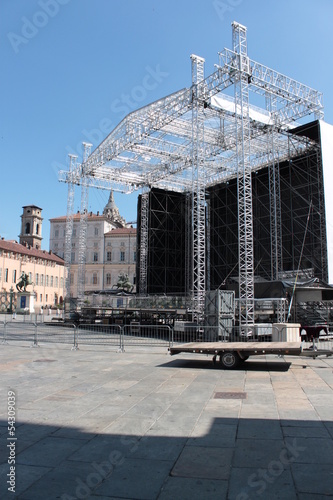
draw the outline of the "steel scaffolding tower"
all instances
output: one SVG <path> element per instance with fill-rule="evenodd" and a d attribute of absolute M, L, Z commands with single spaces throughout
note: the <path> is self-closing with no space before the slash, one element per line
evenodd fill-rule
<path fill-rule="evenodd" d="M 246 28 L 238 23 L 232 23 L 233 50 L 236 55 L 233 62 L 235 83 L 234 87 L 235 103 L 235 120 L 236 142 L 237 170 L 238 204 L 238 240 L 239 268 L 239 320 L 240 326 L 247 324 L 252 325 L 254 321 L 254 277 L 253 244 L 252 203 L 252 191 L 250 145 L 250 133 L 249 96 L 248 86 L 251 79 L 251 70 L 247 53 L 247 43 Z"/>
<path fill-rule="evenodd" d="M 66 223 L 65 242 L 65 285 L 65 297 L 69 304 L 70 294 L 70 281 L 71 279 L 70 272 L 72 245 L 73 222 L 74 208 L 74 184 L 72 181 L 72 176 L 75 169 L 77 165 L 77 156 L 75 155 L 69 154 L 69 169 L 67 179 L 68 186 L 67 209 Z"/>
<path fill-rule="evenodd" d="M 144 195 L 152 188 L 186 194 L 192 203 L 191 228 L 191 248 L 193 259 L 187 259 L 186 278 L 194 310 L 201 311 L 206 285 L 206 243 L 205 212 L 207 208 L 205 194 L 207 190 L 220 184 L 235 181 L 238 185 L 238 225 L 239 285 L 241 301 L 241 323 L 253 323 L 253 217 L 251 205 L 251 175 L 271 165 L 270 188 L 271 225 L 272 276 L 277 276 L 282 265 L 280 247 L 279 167 L 285 161 L 303 154 L 314 144 L 300 136 L 293 135 L 290 149 L 290 135 L 297 122 L 305 117 L 323 118 L 323 105 L 321 93 L 249 58 L 247 49 L 246 28 L 238 23 L 232 23 L 233 47 L 219 52 L 219 62 L 210 76 L 204 78 L 202 57 L 192 56 L 192 85 L 128 114 L 80 166 L 74 166 L 70 172 L 60 172 L 60 181 L 78 184 L 85 182 L 91 187 L 116 190 L 126 193 L 144 190 L 143 201 L 141 208 L 142 230 L 147 234 L 148 214 L 148 198 Z M 141 236 L 139 290 L 143 294 L 147 288 L 147 250 L 145 238 Z"/>
<path fill-rule="evenodd" d="M 85 283 L 85 271 L 86 253 L 87 231 L 88 202 L 89 186 L 85 172 L 85 163 L 90 155 L 92 144 L 83 141 L 83 160 L 82 164 L 81 193 L 80 221 L 79 230 L 79 240 L 78 263 L 78 272 L 77 297 L 78 307 L 82 307 L 84 301 Z"/>
<path fill-rule="evenodd" d="M 140 262 L 139 290 L 140 295 L 147 295 L 147 267 L 148 245 L 148 227 L 149 205 L 149 192 L 146 187 L 143 191 L 141 199 L 140 216 L 141 225 L 139 254 Z"/>
<path fill-rule="evenodd" d="M 198 322 L 202 322 L 204 311 L 206 284 L 206 248 L 205 209 L 206 205 L 205 194 L 204 136 L 204 122 L 203 111 L 205 103 L 204 68 L 204 59 L 195 55 L 191 55 L 192 65 L 192 169 L 192 246 L 193 250 L 192 281 L 192 290 L 193 310 Z"/>

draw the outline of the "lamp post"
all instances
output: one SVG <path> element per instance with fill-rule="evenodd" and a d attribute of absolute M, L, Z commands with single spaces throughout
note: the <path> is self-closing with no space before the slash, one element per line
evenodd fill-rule
<path fill-rule="evenodd" d="M 9 313 L 12 314 L 13 310 L 13 299 L 14 291 L 13 286 L 11 286 L 10 291 L 10 298 L 9 309 Z"/>

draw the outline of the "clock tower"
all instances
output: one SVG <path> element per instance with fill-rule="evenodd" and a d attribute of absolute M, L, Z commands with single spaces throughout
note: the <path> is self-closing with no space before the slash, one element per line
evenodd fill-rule
<path fill-rule="evenodd" d="M 32 248 L 41 249 L 42 233 L 42 223 L 43 219 L 41 215 L 42 209 L 34 205 L 29 205 L 27 206 L 23 206 L 23 213 L 21 216 L 21 232 L 19 236 L 20 240 L 20 244 L 27 245 L 31 246 Z"/>

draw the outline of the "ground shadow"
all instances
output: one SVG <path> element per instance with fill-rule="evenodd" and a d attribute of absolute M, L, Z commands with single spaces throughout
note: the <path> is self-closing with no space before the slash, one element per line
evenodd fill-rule
<path fill-rule="evenodd" d="M 7 421 L 0 421 L 1 440 L 0 495 L 2 499 L 16 498 L 24 500 L 55 499 L 67 500 L 88 498 L 105 499 L 109 498 L 166 500 L 173 499 L 224 499 L 237 500 L 267 498 L 307 499 L 322 495 L 331 496 L 333 489 L 333 422 L 310 420 L 281 420 L 256 418 L 242 419 L 224 417 L 208 419 L 199 419 L 191 432 L 180 431 L 181 419 L 174 423 L 174 432 L 170 432 L 167 422 L 157 421 L 144 436 L 128 428 L 124 434 L 103 433 L 99 434 L 84 432 L 78 428 L 21 423 L 16 426 L 15 438 L 8 435 Z"/>
<path fill-rule="evenodd" d="M 236 368 L 232 370 L 237 371 L 262 371 L 285 372 L 289 370 L 291 363 L 278 359 L 270 361 L 262 360 L 252 360 L 250 359 L 242 363 Z M 203 357 L 190 359 L 188 358 L 178 358 L 160 365 L 161 367 L 180 368 L 199 369 L 225 370 L 219 363 L 213 364 L 211 355 L 207 356 L 201 356 Z"/>

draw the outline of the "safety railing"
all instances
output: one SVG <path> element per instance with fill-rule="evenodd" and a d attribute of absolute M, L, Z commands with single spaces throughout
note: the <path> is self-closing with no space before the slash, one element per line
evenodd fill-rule
<path fill-rule="evenodd" d="M 141 345 L 164 346 L 169 347 L 172 341 L 172 337 L 173 329 L 168 325 L 142 325 L 138 323 L 132 323 L 131 325 L 127 325 L 123 327 L 123 345 L 137 345 L 135 346 Z"/>
<path fill-rule="evenodd" d="M 197 342 L 293 342 L 302 343 L 303 350 L 320 350 L 333 351 L 333 333 L 329 330 L 319 330 L 317 335 L 303 335 L 299 325 L 289 325 L 257 324 L 243 328 L 232 326 L 201 326 L 193 324 L 187 324 L 184 330 L 173 328 L 169 325 L 148 325 L 136 323 L 124 326 L 120 325 L 88 324 L 77 325 L 65 323 L 61 325 L 33 322 L 0 321 L 0 343 L 5 344 L 28 342 L 33 346 L 42 346 L 50 343 L 71 345 L 73 349 L 77 349 L 81 346 L 107 346 L 115 348 L 119 351 L 124 351 L 126 347 L 135 346 L 143 346 L 168 347 L 182 343 Z"/>
<path fill-rule="evenodd" d="M 219 325 L 221 326 L 201 326 L 192 324 L 182 329 L 184 330 L 174 328 L 172 342 L 175 343 L 202 342 L 273 342 L 283 341 L 283 331 L 279 330 L 275 325 L 270 324 L 266 325 L 255 324 L 251 326 L 243 327 Z"/>
<path fill-rule="evenodd" d="M 75 327 L 75 334 L 74 347 L 78 348 L 80 344 L 89 345 L 104 345 L 113 346 L 120 350 L 124 350 L 123 341 L 123 329 L 121 325 L 114 325 L 92 324 L 85 324 Z"/>

